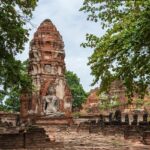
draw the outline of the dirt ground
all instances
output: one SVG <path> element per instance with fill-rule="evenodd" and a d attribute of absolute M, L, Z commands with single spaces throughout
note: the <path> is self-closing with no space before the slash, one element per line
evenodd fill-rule
<path fill-rule="evenodd" d="M 119 136 L 105 136 L 101 134 L 98 133 L 94 134 L 90 134 L 87 132 L 79 132 L 81 133 L 73 132 L 68 132 L 64 131 L 66 132 L 61 132 L 57 135 L 54 135 L 56 139 L 54 139 L 58 142 L 62 142 L 64 143 L 64 147 L 60 148 L 56 148 L 58 150 L 150 150 L 150 145 L 144 145 L 140 142 L 133 141 L 129 140 L 125 140 L 123 137 Z M 55 150 L 55 148 L 50 149 L 46 149 L 49 150 Z M 51 138 L 52 140 L 52 137 Z"/>

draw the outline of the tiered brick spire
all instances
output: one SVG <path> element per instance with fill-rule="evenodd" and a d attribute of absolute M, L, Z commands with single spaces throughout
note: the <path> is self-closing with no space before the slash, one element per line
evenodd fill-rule
<path fill-rule="evenodd" d="M 50 19 L 45 19 L 40 25 L 34 35 L 33 39 L 30 44 L 29 61 L 29 73 L 31 76 L 33 80 L 33 84 L 36 88 L 32 96 L 32 100 L 30 103 L 29 112 L 35 113 L 38 114 L 44 114 L 45 104 L 44 103 L 43 97 L 49 95 L 48 90 L 52 91 L 55 90 L 55 94 L 58 98 L 60 103 L 59 104 L 59 111 L 61 112 L 70 113 L 71 111 L 71 94 L 66 82 L 64 75 L 65 71 L 65 66 L 64 57 L 65 59 L 64 44 L 62 38 L 62 37 L 53 24 Z"/>

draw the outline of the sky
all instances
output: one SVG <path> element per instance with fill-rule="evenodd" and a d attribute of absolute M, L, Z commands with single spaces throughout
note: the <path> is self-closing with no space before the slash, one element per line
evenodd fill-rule
<path fill-rule="evenodd" d="M 66 56 L 65 61 L 67 70 L 72 71 L 77 74 L 77 75 L 80 79 L 80 82 L 83 86 L 84 90 L 89 91 L 94 88 L 90 86 L 92 82 L 93 78 L 90 74 L 90 68 L 91 67 L 87 66 L 88 61 L 88 57 L 92 54 L 93 50 L 94 49 L 80 47 L 80 43 L 85 42 L 85 37 L 86 33 L 92 33 L 97 35 L 100 36 L 104 34 L 104 31 L 103 31 L 98 23 L 91 22 L 86 20 L 87 14 L 83 14 L 85 13 L 79 11 L 82 5 L 83 1 L 84 0 L 39 0 L 38 5 L 33 13 L 33 18 L 31 19 L 31 23 L 32 25 L 30 33 L 29 40 L 30 41 L 33 37 L 33 34 L 42 21 L 46 19 L 50 19 L 56 27 L 57 29 L 60 33 L 62 35 L 65 46 L 65 50 Z M 29 42 L 25 44 L 25 51 L 20 55 L 17 57 L 21 60 L 26 60 L 29 56 L 28 57 L 29 49 Z"/>

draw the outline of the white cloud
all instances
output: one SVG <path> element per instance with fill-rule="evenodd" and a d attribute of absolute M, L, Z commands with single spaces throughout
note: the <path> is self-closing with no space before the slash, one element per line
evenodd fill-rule
<path fill-rule="evenodd" d="M 90 22 L 86 21 L 86 14 L 83 14 L 83 12 L 79 12 L 79 10 L 82 5 L 83 0 L 40 0 L 37 7 L 34 12 L 33 14 L 33 18 L 31 21 L 34 26 L 35 26 L 30 33 L 30 40 L 31 40 L 36 29 L 44 19 L 48 18 L 51 19 L 54 24 L 57 28 L 60 33 L 63 37 L 63 39 L 65 44 L 66 60 L 65 58 L 66 62 L 67 69 L 72 71 L 76 73 L 80 79 L 81 82 L 85 90 L 89 91 L 91 87 L 89 86 L 91 83 L 93 78 L 90 74 L 90 70 L 89 66 L 87 66 L 88 59 L 87 58 L 92 54 L 92 50 L 90 49 L 85 49 L 81 47 L 80 46 L 81 43 L 85 41 L 85 34 L 88 33 L 92 33 L 101 35 L 105 32 L 101 30 L 99 25 L 92 22 Z M 29 44 L 28 42 L 26 45 L 26 49 L 23 54 L 18 56 L 18 58 L 24 60 L 28 58 Z"/>

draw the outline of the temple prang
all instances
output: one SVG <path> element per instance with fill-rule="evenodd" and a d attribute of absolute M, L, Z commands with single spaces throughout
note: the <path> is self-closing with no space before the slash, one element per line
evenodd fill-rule
<path fill-rule="evenodd" d="M 43 115 L 62 114 L 67 115 L 71 114 L 72 108 L 72 101 L 71 103 L 72 98 L 70 90 L 66 82 L 65 75 L 65 71 L 66 69 L 64 59 L 65 58 L 64 43 L 62 39 L 62 37 L 53 24 L 50 19 L 45 19 L 40 25 L 37 30 L 34 34 L 34 36 L 30 43 L 29 58 L 29 73 L 31 77 L 33 82 L 34 90 L 32 93 L 32 97 L 31 98 L 27 100 L 26 105 L 28 105 L 27 111 L 22 111 L 22 115 L 28 111 L 29 114 Z M 25 103 L 24 101 L 23 104 Z"/>

